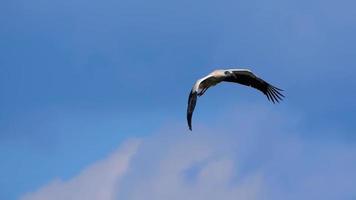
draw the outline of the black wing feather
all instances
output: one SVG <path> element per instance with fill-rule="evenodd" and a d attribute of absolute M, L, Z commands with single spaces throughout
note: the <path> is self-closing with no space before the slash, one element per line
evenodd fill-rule
<path fill-rule="evenodd" d="M 268 83 L 262 79 L 254 75 L 253 73 L 245 71 L 233 71 L 233 73 L 225 77 L 224 81 L 229 82 L 239 83 L 240 84 L 252 87 L 260 91 L 266 95 L 269 101 L 272 101 L 273 103 L 281 101 L 284 96 L 281 92 L 282 90 Z"/>
<path fill-rule="evenodd" d="M 192 116 L 196 105 L 197 97 L 197 92 L 195 92 L 192 90 L 189 95 L 187 111 L 187 119 L 188 125 L 190 130 L 192 130 Z"/>

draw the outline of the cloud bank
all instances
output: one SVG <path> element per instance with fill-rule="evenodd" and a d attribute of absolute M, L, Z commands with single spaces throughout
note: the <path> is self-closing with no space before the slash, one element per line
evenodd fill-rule
<path fill-rule="evenodd" d="M 138 140 L 130 140 L 120 147 L 107 158 L 91 165 L 85 169 L 77 176 L 68 181 L 64 181 L 59 179 L 53 181 L 47 185 L 39 189 L 38 191 L 24 195 L 21 199 L 22 200 L 76 200 L 114 200 L 116 192 L 117 186 L 121 177 L 125 174 L 128 168 L 130 160 L 140 144 Z"/>
<path fill-rule="evenodd" d="M 201 126 L 197 121 L 196 131 L 189 135 L 186 130 L 180 130 L 180 126 L 168 125 L 157 133 L 152 136 L 145 138 L 140 142 L 126 143 L 107 159 L 94 164 L 90 166 L 77 176 L 68 181 L 56 180 L 34 192 L 24 195 L 23 200 L 89 199 L 94 200 L 135 200 L 150 199 L 154 200 L 179 199 L 195 200 L 232 199 L 248 200 L 305 199 L 354 199 L 356 195 L 355 187 L 356 183 L 356 149 L 353 144 L 321 138 L 312 139 L 304 137 L 305 133 L 301 134 L 300 121 L 297 117 L 283 113 L 257 107 L 249 107 L 232 110 L 231 116 L 218 119 L 215 123 L 220 125 Z M 235 112 L 247 113 L 236 117 Z"/>

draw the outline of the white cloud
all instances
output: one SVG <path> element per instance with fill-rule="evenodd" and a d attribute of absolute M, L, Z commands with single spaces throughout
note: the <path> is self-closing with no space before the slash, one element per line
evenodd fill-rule
<path fill-rule="evenodd" d="M 356 197 L 356 192 L 353 187 L 356 183 L 356 148 L 351 145 L 338 141 L 307 139 L 302 137 L 298 132 L 298 119 L 266 109 L 248 107 L 239 109 L 239 113 L 247 114 L 218 119 L 216 123 L 224 125 L 214 128 L 210 126 L 206 130 L 197 123 L 195 130 L 205 131 L 194 131 L 191 135 L 185 130 L 171 125 L 152 136 L 144 139 L 140 144 L 128 145 L 112 155 L 108 159 L 101 161 L 85 170 L 78 176 L 66 182 L 55 181 L 36 192 L 25 196 L 22 200 L 93 199 L 110 200 L 114 199 L 123 200 L 141 200 L 145 199 L 156 200 L 210 200 L 221 199 L 228 200 L 237 199 L 241 200 L 316 199 L 351 199 Z"/>
<path fill-rule="evenodd" d="M 124 144 L 107 158 L 91 165 L 85 169 L 77 176 L 68 181 L 63 181 L 59 179 L 53 181 L 47 185 L 34 192 L 24 195 L 20 200 L 94 200 L 114 200 L 118 183 L 123 174 L 124 175 L 128 168 L 130 160 L 136 151 L 139 144 L 139 140 L 132 140 Z"/>
<path fill-rule="evenodd" d="M 263 176 L 257 173 L 253 175 L 244 177 L 236 181 L 234 177 L 241 175 L 235 162 L 232 143 L 225 140 L 226 139 L 219 140 L 217 136 L 195 132 L 194 135 L 187 135 L 186 133 L 178 131 L 180 133 L 164 134 L 159 134 L 152 138 L 146 139 L 132 162 L 132 166 L 123 180 L 125 184 L 118 188 L 118 199 L 136 200 L 147 199 L 155 199 L 159 200 L 164 199 L 177 200 L 184 199 L 189 200 L 232 199 L 257 199 L 260 193 Z"/>

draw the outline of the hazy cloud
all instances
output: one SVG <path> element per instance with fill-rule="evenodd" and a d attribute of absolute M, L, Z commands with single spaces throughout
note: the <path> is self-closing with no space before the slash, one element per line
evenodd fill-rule
<path fill-rule="evenodd" d="M 34 192 L 24 195 L 21 200 L 79 200 L 83 199 L 90 200 L 111 200 L 115 199 L 115 192 L 121 176 L 127 171 L 130 159 L 136 151 L 139 144 L 139 140 L 131 140 L 122 145 L 106 159 L 97 162 L 83 170 L 79 175 L 67 181 L 59 179 L 53 181 L 47 185 Z"/>
<path fill-rule="evenodd" d="M 115 153 L 110 158 L 90 167 L 80 175 L 67 182 L 53 182 L 34 193 L 26 196 L 23 200 L 62 199 L 114 199 L 137 200 L 146 199 L 163 200 L 170 199 L 205 200 L 222 199 L 226 200 L 235 199 L 245 200 L 306 199 L 352 199 L 356 197 L 354 186 L 356 182 L 356 147 L 341 142 L 320 138 L 305 138 L 305 133 L 299 134 L 301 120 L 296 116 L 259 107 L 247 107 L 232 109 L 230 115 L 223 118 L 216 117 L 216 123 L 221 126 L 212 125 L 205 127 L 196 122 L 196 130 L 190 134 L 180 126 L 168 125 L 157 133 L 143 140 L 136 152 L 137 143 L 123 153 Z M 98 184 L 98 177 L 109 175 L 105 179 L 104 184 Z M 238 111 L 246 115 L 234 115 Z M 123 165 L 122 170 L 116 169 Z M 117 172 L 108 174 L 112 170 Z M 121 185 L 116 185 L 119 180 Z M 106 167 L 94 167 L 102 165 Z"/>

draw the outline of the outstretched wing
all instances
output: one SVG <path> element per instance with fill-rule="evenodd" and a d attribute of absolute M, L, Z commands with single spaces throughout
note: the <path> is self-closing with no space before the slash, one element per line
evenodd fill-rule
<path fill-rule="evenodd" d="M 232 69 L 233 70 L 228 70 L 228 71 L 232 72 L 227 75 L 226 76 L 223 81 L 230 82 L 238 83 L 244 85 L 252 87 L 259 90 L 267 96 L 268 100 L 272 101 L 273 103 L 278 102 L 285 96 L 280 92 L 283 91 L 283 90 L 276 87 L 268 83 L 262 79 L 253 74 L 252 72 L 248 70 L 244 70 Z"/>
<path fill-rule="evenodd" d="M 192 130 L 192 116 L 196 105 L 197 97 L 197 92 L 196 92 L 192 90 L 189 95 L 187 111 L 187 118 L 189 129 Z"/>
<path fill-rule="evenodd" d="M 193 87 L 189 95 L 187 113 L 187 118 L 189 129 L 192 130 L 192 116 L 196 105 L 197 97 L 203 95 L 210 87 L 215 85 L 220 82 L 222 80 L 210 75 L 207 76 L 198 80 Z"/>

